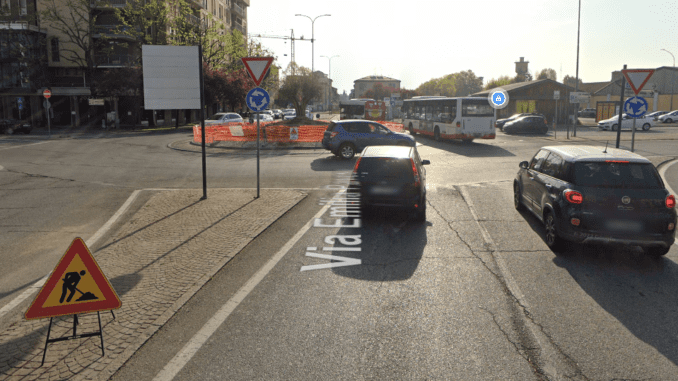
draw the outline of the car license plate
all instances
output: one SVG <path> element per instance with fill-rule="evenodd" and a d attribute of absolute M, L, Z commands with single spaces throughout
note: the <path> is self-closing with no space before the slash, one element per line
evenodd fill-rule
<path fill-rule="evenodd" d="M 370 193 L 374 195 L 391 195 L 397 192 L 397 189 L 393 187 L 389 186 L 373 186 Z"/>
<path fill-rule="evenodd" d="M 625 220 L 608 220 L 606 224 L 607 229 L 615 231 L 638 232 L 642 231 L 643 225 L 641 222 Z"/>

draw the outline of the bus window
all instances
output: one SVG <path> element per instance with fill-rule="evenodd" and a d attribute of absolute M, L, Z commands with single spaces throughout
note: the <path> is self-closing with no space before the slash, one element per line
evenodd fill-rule
<path fill-rule="evenodd" d="M 417 106 L 417 110 L 419 114 L 419 118 L 417 119 L 424 120 L 425 120 L 425 108 L 423 107 Z"/>
<path fill-rule="evenodd" d="M 431 120 L 433 119 L 433 111 L 432 106 L 428 105 L 430 106 L 426 106 L 426 120 L 430 121 Z"/>
<path fill-rule="evenodd" d="M 490 106 L 488 102 L 474 99 L 462 99 L 462 116 L 494 116 L 494 109 Z"/>
<path fill-rule="evenodd" d="M 434 116 L 433 120 L 437 122 L 440 122 L 442 118 L 442 113 L 441 106 L 439 105 L 435 105 L 437 106 L 434 106 L 433 114 Z"/>

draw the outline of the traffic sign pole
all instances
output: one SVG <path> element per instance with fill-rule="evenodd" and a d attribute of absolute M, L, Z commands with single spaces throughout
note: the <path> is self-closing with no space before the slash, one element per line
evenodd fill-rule
<path fill-rule="evenodd" d="M 635 133 L 636 131 L 636 118 L 633 118 L 632 133 L 632 140 L 631 151 L 634 152 Z M 620 128 L 621 130 L 621 127 Z"/>
<path fill-rule="evenodd" d="M 624 102 L 625 76 L 622 76 L 622 80 L 620 90 L 620 109 L 618 117 L 618 125 L 616 141 L 616 148 L 619 148 L 620 144 L 620 140 L 622 121 L 622 117 Z M 625 63 L 623 70 L 627 70 L 627 66 Z"/>
<path fill-rule="evenodd" d="M 260 196 L 260 114 L 256 112 L 257 118 L 257 171 L 257 198 L 261 197 Z"/>

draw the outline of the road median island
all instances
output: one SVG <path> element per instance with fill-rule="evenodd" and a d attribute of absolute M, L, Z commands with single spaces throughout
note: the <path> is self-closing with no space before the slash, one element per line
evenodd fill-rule
<path fill-rule="evenodd" d="M 91 338 L 50 344 L 44 366 L 40 366 L 49 319 L 17 321 L 0 334 L 0 379 L 27 377 L 31 379 L 89 379 L 106 380 L 121 366 L 215 274 L 250 242 L 285 213 L 306 197 L 306 193 L 296 190 L 262 190 L 260 198 L 255 198 L 256 190 L 228 189 L 209 189 L 207 200 L 201 200 L 202 190 L 157 191 L 98 251 L 92 253 L 122 301 L 122 307 L 115 311 L 115 321 L 108 312 L 101 313 L 105 352 L 102 358 L 99 338 Z M 72 329 L 73 316 L 54 318 L 50 337 L 67 336 Z M 98 331 L 97 314 L 79 315 L 78 333 Z"/>

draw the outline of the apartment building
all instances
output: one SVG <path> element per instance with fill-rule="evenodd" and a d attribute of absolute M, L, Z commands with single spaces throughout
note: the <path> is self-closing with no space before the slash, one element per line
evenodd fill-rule
<path fill-rule="evenodd" d="M 388 88 L 394 89 L 395 92 L 399 91 L 401 81 L 396 79 L 384 76 L 378 75 L 371 75 L 358 79 L 354 81 L 353 98 L 362 98 L 365 92 L 373 88 L 373 86 L 379 83 L 385 87 Z"/>
<path fill-rule="evenodd" d="M 137 124 L 135 109 L 138 105 L 138 98 L 96 96 L 102 99 L 94 99 L 91 81 L 101 71 L 139 65 L 140 44 L 133 38 L 116 32 L 120 25 L 114 9 L 125 7 L 129 0 L 75 0 L 82 8 L 72 7 L 75 12 L 82 12 L 91 22 L 90 56 L 93 73 L 87 70 L 86 55 L 82 47 L 72 43 L 72 37 L 63 33 L 58 22 L 50 22 L 43 17 L 36 17 L 48 7 L 44 0 L 0 0 L 0 73 L 2 77 L 0 88 L 0 117 L 30 120 L 34 126 L 47 125 L 42 92 L 47 87 L 52 91 L 51 110 L 53 124 L 78 126 L 84 123 L 98 122 L 105 116 L 117 118 L 121 124 Z M 186 18 L 196 26 L 203 22 L 211 24 L 221 21 L 225 33 L 235 29 L 247 36 L 247 10 L 250 0 L 185 0 L 192 10 Z M 161 111 L 145 111 L 141 119 L 152 125 L 170 124 L 175 121 L 195 120 L 197 112 Z M 155 33 L 171 38 L 172 32 L 170 23 L 158 23 Z M 88 30 L 90 25 L 79 25 L 80 30 Z M 167 6 L 171 8 L 174 0 L 166 0 Z M 65 4 L 65 0 L 56 0 L 58 5 Z M 207 14 L 211 14 L 211 21 L 207 21 Z"/>

